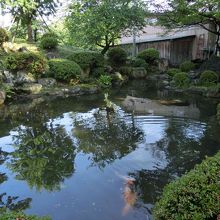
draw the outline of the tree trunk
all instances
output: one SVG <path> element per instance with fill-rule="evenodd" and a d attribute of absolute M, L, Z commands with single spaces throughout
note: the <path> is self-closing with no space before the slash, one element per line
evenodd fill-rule
<path fill-rule="evenodd" d="M 20 21 L 18 20 L 16 24 L 16 28 L 12 38 L 12 43 L 14 43 L 16 35 L 17 35 L 18 26 Z"/>
<path fill-rule="evenodd" d="M 105 55 L 108 50 L 109 50 L 110 46 L 108 43 L 103 49 L 101 52 L 102 55 Z"/>
<path fill-rule="evenodd" d="M 27 27 L 28 31 L 28 42 L 33 42 L 33 33 L 32 26 L 31 22 L 29 22 Z"/>

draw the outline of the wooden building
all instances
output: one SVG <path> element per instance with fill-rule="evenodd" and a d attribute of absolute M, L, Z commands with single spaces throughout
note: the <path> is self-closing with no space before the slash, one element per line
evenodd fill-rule
<path fill-rule="evenodd" d="M 160 53 L 160 57 L 164 58 L 169 60 L 170 64 L 177 65 L 186 60 L 204 60 L 213 53 L 215 45 L 215 36 L 204 29 L 198 26 L 194 26 L 187 28 L 174 30 L 171 32 L 166 33 L 166 30 L 160 27 L 156 26 L 146 26 L 144 30 L 140 35 L 121 38 L 121 44 L 128 52 L 131 56 L 134 49 L 134 44 L 136 53 L 137 53 L 147 48 L 153 48 L 157 49 Z"/>

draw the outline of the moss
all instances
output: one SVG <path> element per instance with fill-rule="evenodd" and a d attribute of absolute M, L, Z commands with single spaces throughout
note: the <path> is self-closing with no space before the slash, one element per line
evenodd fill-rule
<path fill-rule="evenodd" d="M 170 183 L 164 188 L 162 197 L 155 205 L 153 212 L 154 218 L 155 220 L 164 219 L 176 220 L 177 219 L 182 220 L 187 219 L 191 220 L 192 219 L 217 219 L 217 215 L 219 214 L 220 201 L 219 197 L 220 193 L 220 152 L 213 157 L 207 158 L 199 165 L 198 165 L 191 171 L 175 181 Z"/>

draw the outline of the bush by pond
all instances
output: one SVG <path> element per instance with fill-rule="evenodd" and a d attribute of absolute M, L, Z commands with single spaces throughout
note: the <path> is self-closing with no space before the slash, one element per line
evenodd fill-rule
<path fill-rule="evenodd" d="M 125 50 L 119 47 L 116 47 L 112 48 L 108 51 L 107 55 L 109 63 L 113 66 L 117 66 L 115 67 L 121 66 L 126 64 L 127 58 L 127 54 Z"/>
<path fill-rule="evenodd" d="M 0 47 L 1 47 L 3 43 L 9 40 L 9 38 L 8 34 L 6 30 L 0 27 Z"/>
<path fill-rule="evenodd" d="M 205 71 L 200 75 L 200 83 L 205 86 L 210 86 L 217 83 L 218 81 L 218 76 L 216 72 L 209 70 Z"/>
<path fill-rule="evenodd" d="M 72 61 L 65 59 L 52 59 L 50 60 L 49 61 L 49 65 L 50 69 L 49 72 L 49 76 L 53 77 L 56 79 L 63 81 L 68 81 L 72 79 L 76 78 L 81 75 L 82 70 L 81 70 L 80 66 L 76 63 Z"/>
<path fill-rule="evenodd" d="M 30 73 L 31 73 L 37 77 L 39 77 L 43 74 L 45 73 L 48 68 L 48 63 L 46 59 L 43 55 L 39 53 L 29 52 L 13 52 L 6 56 L 5 63 L 5 65 L 7 69 L 13 72 L 14 71 L 15 72 L 20 70 L 24 70 Z"/>
<path fill-rule="evenodd" d="M 55 49 L 58 45 L 58 39 L 57 35 L 51 32 L 52 33 L 47 33 L 43 35 L 40 41 L 40 47 L 44 49 Z"/>
<path fill-rule="evenodd" d="M 146 69 L 147 70 L 149 66 L 149 64 L 143 59 L 136 57 L 138 58 L 136 58 L 132 60 L 131 61 L 131 66 L 134 67 L 142 67 Z"/>
<path fill-rule="evenodd" d="M 194 69 L 195 68 L 195 64 L 190 61 L 184 61 L 180 66 L 180 70 L 183 72 L 189 72 L 189 71 Z"/>
<path fill-rule="evenodd" d="M 182 72 L 181 71 L 180 69 L 176 68 L 171 68 L 167 70 L 167 74 L 172 77 L 178 73 Z"/>
<path fill-rule="evenodd" d="M 164 187 L 162 198 L 156 203 L 153 211 L 155 220 L 164 219 L 176 220 L 177 219 L 183 219 L 189 220 L 193 219 L 197 220 L 202 219 L 217 219 L 217 215 L 220 214 L 220 198 L 219 200 L 220 192 L 220 152 L 213 157 L 208 158 L 198 165 L 192 170 L 175 181 L 171 183 Z"/>
<path fill-rule="evenodd" d="M 154 62 L 159 59 L 160 56 L 159 51 L 153 48 L 149 48 L 144 50 L 140 52 L 139 52 L 137 57 L 144 60 L 148 63 L 151 64 L 151 62 Z"/>
<path fill-rule="evenodd" d="M 76 51 L 78 52 L 73 52 L 69 57 L 68 55 L 68 59 L 75 62 L 75 63 L 79 64 L 80 67 L 84 70 L 88 68 L 92 71 L 91 72 L 96 68 L 105 66 L 104 65 L 104 58 L 102 54 L 98 52 L 90 51 Z"/>
<path fill-rule="evenodd" d="M 190 82 L 190 80 L 187 73 L 183 72 L 178 72 L 180 73 L 176 73 L 173 78 L 174 82 L 176 87 L 181 88 L 185 88 L 189 86 Z"/>

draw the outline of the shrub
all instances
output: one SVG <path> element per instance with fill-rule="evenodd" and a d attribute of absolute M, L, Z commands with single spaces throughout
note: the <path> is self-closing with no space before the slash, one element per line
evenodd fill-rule
<path fill-rule="evenodd" d="M 130 76 L 132 72 L 132 67 L 127 66 L 123 66 L 119 68 L 119 72 L 123 75 Z"/>
<path fill-rule="evenodd" d="M 146 49 L 138 53 L 137 57 L 144 60 L 148 63 L 154 62 L 159 59 L 160 56 L 159 51 L 153 48 L 149 48 L 147 49 Z"/>
<path fill-rule="evenodd" d="M 214 84 L 218 82 L 218 77 L 217 73 L 213 72 L 215 71 L 208 70 L 206 71 L 204 71 L 200 76 L 200 83 L 205 86 L 209 86 Z"/>
<path fill-rule="evenodd" d="M 186 61 L 184 62 L 180 65 L 180 68 L 183 73 L 184 72 L 189 72 L 189 71 L 194 69 L 195 68 L 195 64 L 190 61 Z"/>
<path fill-rule="evenodd" d="M 190 82 L 190 80 L 187 74 L 188 73 L 180 72 L 178 73 L 176 73 L 173 78 L 174 82 L 176 87 L 181 88 L 185 88 L 189 86 Z"/>
<path fill-rule="evenodd" d="M 220 168 L 220 151 L 213 157 L 208 158 L 198 165 L 192 170 L 175 181 L 171 183 L 164 187 L 162 198 L 156 203 L 153 211 L 155 220 L 164 219 L 176 220 L 177 219 L 217 219 L 217 215 L 219 214 L 220 201 L 219 197 L 220 193 Z"/>
<path fill-rule="evenodd" d="M 101 75 L 98 80 L 99 85 L 102 87 L 106 88 L 111 86 L 112 84 L 112 77 L 107 75 Z"/>
<path fill-rule="evenodd" d="M 45 73 L 48 68 L 48 64 L 46 59 L 43 55 L 39 53 L 29 52 L 14 52 L 7 55 L 5 61 L 5 65 L 8 70 L 14 71 L 25 70 L 35 75 L 35 77 L 39 77 L 43 74 Z"/>
<path fill-rule="evenodd" d="M 50 66 L 49 72 L 49 76 L 53 77 L 58 80 L 65 81 L 69 81 L 72 79 L 76 78 L 80 75 L 82 71 L 79 65 L 76 63 L 72 61 L 65 59 L 53 59 L 49 60 L 49 68 Z"/>
<path fill-rule="evenodd" d="M 81 68 L 85 70 L 86 68 L 90 68 L 91 71 L 96 68 L 99 67 L 103 67 L 104 65 L 104 58 L 102 54 L 98 52 L 90 51 L 76 51 L 78 52 L 73 52 L 69 57 L 68 55 L 68 59 L 75 62 L 80 65 Z"/>
<path fill-rule="evenodd" d="M 136 58 L 131 61 L 131 65 L 134 67 L 142 67 L 146 69 L 150 68 L 149 67 L 149 64 L 147 63 L 146 62 L 144 59 L 138 58 Z"/>
<path fill-rule="evenodd" d="M 58 36 L 55 34 L 51 32 L 44 34 L 41 39 L 40 42 L 40 47 L 44 49 L 55 49 L 58 45 Z"/>
<path fill-rule="evenodd" d="M 96 77 L 100 77 L 101 75 L 105 74 L 105 70 L 104 67 L 98 67 L 92 70 L 92 76 Z"/>
<path fill-rule="evenodd" d="M 109 63 L 113 66 L 117 66 L 115 67 L 121 66 L 126 64 L 127 58 L 127 54 L 125 50 L 119 47 L 116 47 L 112 48 L 108 51 L 107 55 Z"/>
<path fill-rule="evenodd" d="M 5 29 L 4 29 L 0 27 L 0 45 L 1 47 L 3 43 L 9 40 L 9 38 L 8 34 Z"/>
<path fill-rule="evenodd" d="M 217 118 L 220 125 L 220 102 L 217 107 Z"/>
<path fill-rule="evenodd" d="M 176 68 L 171 68 L 167 70 L 167 74 L 172 77 L 178 73 L 182 71 L 181 70 Z"/>

